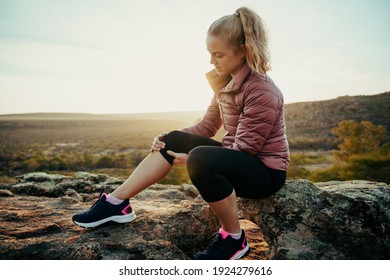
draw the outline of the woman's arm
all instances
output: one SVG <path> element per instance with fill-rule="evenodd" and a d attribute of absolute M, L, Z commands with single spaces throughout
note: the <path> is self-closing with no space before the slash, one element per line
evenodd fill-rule
<path fill-rule="evenodd" d="M 201 120 L 199 122 L 192 126 L 182 129 L 182 131 L 210 138 L 214 136 L 222 125 L 222 122 L 218 105 L 216 98 L 216 94 L 214 94 L 213 98 L 205 114 Z"/>

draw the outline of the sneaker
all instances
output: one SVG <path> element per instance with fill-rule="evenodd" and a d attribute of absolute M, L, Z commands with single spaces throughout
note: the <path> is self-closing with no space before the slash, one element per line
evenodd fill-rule
<path fill-rule="evenodd" d="M 195 260 L 237 260 L 249 254 L 250 248 L 248 243 L 246 239 L 244 230 L 242 230 L 241 238 L 237 240 L 233 238 L 229 235 L 224 238 L 219 232 L 210 237 L 210 241 L 208 247 L 204 250 L 197 253 L 193 258 Z"/>
<path fill-rule="evenodd" d="M 81 227 L 90 228 L 96 227 L 110 221 L 113 221 L 119 223 L 124 223 L 133 221 L 136 217 L 136 216 L 130 204 L 129 199 L 124 200 L 123 202 L 117 205 L 114 205 L 108 202 L 107 201 L 107 194 L 102 191 L 98 199 L 92 206 L 88 211 L 79 214 L 73 215 L 72 219 L 75 224 Z"/>

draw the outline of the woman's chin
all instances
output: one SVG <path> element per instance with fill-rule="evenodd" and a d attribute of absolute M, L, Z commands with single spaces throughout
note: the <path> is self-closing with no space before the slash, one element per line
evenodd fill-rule
<path fill-rule="evenodd" d="M 220 76 L 223 76 L 224 74 L 224 72 L 220 69 L 215 68 L 216 73 Z"/>

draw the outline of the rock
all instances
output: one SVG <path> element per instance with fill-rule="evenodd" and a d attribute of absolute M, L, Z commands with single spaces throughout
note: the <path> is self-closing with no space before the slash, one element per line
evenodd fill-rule
<path fill-rule="evenodd" d="M 106 182 L 109 178 L 109 176 L 105 174 L 93 174 L 86 172 L 78 172 L 74 175 L 77 179 L 81 179 L 85 181 L 90 181 L 94 183 L 99 183 Z"/>
<path fill-rule="evenodd" d="M 333 182 L 313 184 L 307 180 L 288 181 L 285 186 L 276 194 L 267 198 L 256 200 L 240 199 L 239 204 L 243 216 L 259 225 L 270 248 L 268 255 L 269 259 L 390 259 L 390 189 L 388 184 L 363 181 Z"/>
<path fill-rule="evenodd" d="M 196 187 L 192 185 L 186 184 L 182 184 L 180 189 L 185 192 L 192 196 L 192 197 L 196 197 L 200 194 L 199 193 Z"/>
<path fill-rule="evenodd" d="M 19 180 L 19 182 L 48 182 L 48 181 L 57 183 L 65 179 L 70 178 L 70 177 L 62 175 L 54 174 L 49 174 L 42 172 L 38 172 L 34 173 L 29 173 L 15 178 Z"/>
<path fill-rule="evenodd" d="M 97 260 L 102 258 L 101 251 L 100 243 L 96 241 L 90 241 L 92 242 L 87 242 L 80 244 L 75 244 L 69 247 L 69 258 L 72 259 Z"/>
<path fill-rule="evenodd" d="M 17 194 L 38 196 L 55 197 L 63 196 L 67 190 L 72 189 L 79 193 L 87 193 L 100 192 L 103 188 L 108 192 L 110 192 L 120 185 L 124 180 L 117 178 L 111 178 L 107 175 L 103 174 L 92 174 L 85 172 L 77 172 L 74 178 L 67 176 L 53 174 L 49 174 L 42 172 L 31 173 L 16 177 L 18 181 L 17 183 L 11 186 L 3 186 L 8 188 L 12 192 Z"/>
<path fill-rule="evenodd" d="M 41 174 L 27 175 L 19 177 L 19 182 L 12 186 L 4 186 L 1 193 L 9 193 L 14 192 L 15 196 L 5 197 L 0 197 L 0 259 L 190 259 L 197 250 L 203 249 L 207 242 L 207 238 L 219 228 L 217 219 L 206 203 L 200 198 L 194 198 L 178 186 L 168 186 L 156 184 L 130 201 L 137 214 L 137 219 L 131 223 L 125 224 L 110 223 L 94 229 L 83 229 L 73 224 L 71 220 L 72 215 L 88 209 L 98 197 L 100 189 L 104 188 L 104 182 L 113 185 L 120 183 L 120 179 L 107 178 L 103 176 L 96 177 L 83 174 L 84 180 L 80 176 L 63 178 Z M 91 187 L 85 192 L 77 192 L 86 190 L 86 186 Z"/>
<path fill-rule="evenodd" d="M 176 260 L 174 259 L 183 260 L 188 259 L 188 255 L 187 257 L 182 251 L 170 242 L 165 240 L 154 240 L 148 241 L 140 240 L 136 240 L 133 245 L 131 244 L 128 245 L 129 251 L 129 260 L 162 260 L 160 259 L 168 260 Z"/>
<path fill-rule="evenodd" d="M 65 198 L 69 198 L 73 199 L 77 202 L 83 202 L 84 200 L 82 196 L 73 189 L 69 189 L 64 192 Z"/>
<path fill-rule="evenodd" d="M 138 218 L 130 224 L 109 224 L 93 229 L 83 229 L 74 225 L 71 220 L 72 215 L 88 209 L 98 197 L 100 190 L 105 189 L 109 192 L 124 181 L 119 178 L 113 178 L 100 174 L 91 174 L 83 172 L 73 177 L 41 173 L 26 174 L 18 178 L 18 182 L 14 184 L 0 185 L 0 259 L 182 259 L 190 259 L 193 254 L 206 246 L 208 237 L 214 233 L 219 227 L 218 221 L 213 212 L 198 194 L 195 186 L 187 185 L 178 186 L 155 184 L 130 200 Z M 239 199 L 241 226 L 245 229 L 252 251 L 246 259 L 390 259 L 390 243 L 390 187 L 386 184 L 363 181 L 331 182 L 314 184 L 305 180 L 290 181 L 275 195 L 260 200 Z"/>
<path fill-rule="evenodd" d="M 61 189 L 54 184 L 56 183 L 50 182 L 35 183 L 33 182 L 27 182 L 25 183 L 19 183 L 11 187 L 11 191 L 16 194 L 26 194 L 36 196 L 58 197 L 61 193 Z"/>
<path fill-rule="evenodd" d="M 5 189 L 4 189 L 0 189 L 0 197 L 11 197 L 15 195 L 9 190 Z"/>

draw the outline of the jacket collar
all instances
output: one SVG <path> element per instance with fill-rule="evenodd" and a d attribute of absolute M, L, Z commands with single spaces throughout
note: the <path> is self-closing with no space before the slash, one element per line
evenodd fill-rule
<path fill-rule="evenodd" d="M 236 92 L 240 89 L 242 85 L 246 80 L 248 76 L 252 73 L 252 71 L 246 62 L 241 68 L 237 74 L 232 78 L 231 75 L 225 76 L 221 76 L 216 73 L 215 69 L 207 73 L 206 76 L 211 87 L 215 93 L 222 92 Z"/>
<path fill-rule="evenodd" d="M 251 68 L 249 67 L 247 63 L 245 63 L 241 68 L 238 73 L 234 75 L 234 76 L 230 81 L 221 91 L 224 92 L 236 92 L 240 89 L 242 85 L 247 79 L 252 72 Z"/>

